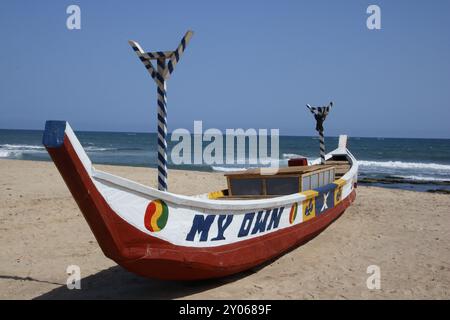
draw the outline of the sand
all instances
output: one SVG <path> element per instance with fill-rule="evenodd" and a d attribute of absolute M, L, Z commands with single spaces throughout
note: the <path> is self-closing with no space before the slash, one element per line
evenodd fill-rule
<path fill-rule="evenodd" d="M 148 299 L 376 299 L 450 299 L 450 196 L 361 186 L 357 190 L 357 200 L 342 216 L 316 238 L 265 266 L 223 279 L 194 282 L 161 281 L 142 278 L 129 273 L 103 255 L 90 230 L 53 163 L 15 160 L 0 160 L 0 299 L 93 299 L 97 298 Z M 171 191 L 187 194 L 194 194 L 226 187 L 222 174 L 171 170 L 169 180 Z M 153 169 L 112 166 L 97 166 L 104 170 L 151 185 L 155 185 L 155 173 Z M 68 290 L 66 268 L 70 265 L 80 265 L 82 275 L 81 290 Z M 381 273 L 381 289 L 371 290 L 366 287 L 368 265 L 379 265 Z"/>

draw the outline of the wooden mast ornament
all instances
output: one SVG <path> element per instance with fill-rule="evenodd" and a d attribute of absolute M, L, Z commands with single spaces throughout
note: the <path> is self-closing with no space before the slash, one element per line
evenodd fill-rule
<path fill-rule="evenodd" d="M 325 164 L 325 152 L 324 133 L 323 122 L 325 121 L 326 117 L 330 111 L 331 107 L 333 106 L 333 102 L 330 102 L 328 106 L 318 107 L 313 107 L 308 104 L 306 105 L 307 107 L 313 114 L 316 120 L 316 129 L 319 133 L 320 145 L 320 152 L 321 164 Z"/>
<path fill-rule="evenodd" d="M 188 31 L 182 39 L 180 44 L 175 51 L 145 52 L 137 42 L 130 40 L 129 43 L 150 74 L 157 84 L 158 102 L 158 115 L 157 113 L 158 125 L 157 131 L 158 139 L 158 190 L 167 191 L 167 107 L 166 82 L 169 78 L 191 38 L 193 34 L 193 31 Z M 151 61 L 156 59 L 157 65 L 156 71 Z"/>

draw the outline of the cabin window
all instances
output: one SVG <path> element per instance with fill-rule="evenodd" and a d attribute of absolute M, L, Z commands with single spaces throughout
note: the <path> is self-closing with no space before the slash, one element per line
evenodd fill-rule
<path fill-rule="evenodd" d="M 310 187 L 310 183 L 311 179 L 310 176 L 306 176 L 301 180 L 303 180 L 302 185 L 302 191 L 310 190 L 311 189 Z"/>
<path fill-rule="evenodd" d="M 231 191 L 232 195 L 262 195 L 263 193 L 263 188 L 262 179 L 259 179 L 255 178 L 253 179 L 231 179 L 230 182 L 231 186 Z"/>
<path fill-rule="evenodd" d="M 329 184 L 331 182 L 330 179 L 330 175 L 331 171 L 325 171 L 324 174 L 324 185 Z"/>
<path fill-rule="evenodd" d="M 300 191 L 299 184 L 299 177 L 283 177 L 281 178 L 266 178 L 266 189 L 267 195 L 282 195 L 296 193 Z"/>
<path fill-rule="evenodd" d="M 314 189 L 318 187 L 319 186 L 318 183 L 318 174 L 312 174 L 311 176 L 311 180 L 310 189 Z"/>
<path fill-rule="evenodd" d="M 285 171 L 272 176 L 264 175 L 251 171 L 247 174 L 235 173 L 227 176 L 229 188 L 230 196 L 243 197 L 267 197 L 291 194 L 304 191 L 316 189 L 324 186 L 333 182 L 335 178 L 335 171 L 334 167 L 317 167 L 315 168 L 298 169 L 299 173 L 291 169 L 284 169 Z"/>

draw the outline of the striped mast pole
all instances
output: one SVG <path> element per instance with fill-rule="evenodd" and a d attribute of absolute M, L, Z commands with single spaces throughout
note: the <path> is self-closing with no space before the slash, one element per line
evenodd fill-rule
<path fill-rule="evenodd" d="M 167 106 L 166 83 L 173 71 L 180 58 L 191 38 L 193 34 L 193 31 L 188 31 L 182 39 L 180 44 L 175 51 L 145 52 L 137 42 L 130 40 L 129 43 L 157 85 L 157 115 L 158 157 L 158 190 L 167 191 L 168 187 L 167 180 L 168 175 L 167 172 Z M 156 71 L 151 61 L 152 60 L 156 60 L 157 66 Z"/>
<path fill-rule="evenodd" d="M 319 134 L 320 148 L 320 154 L 321 164 L 325 164 L 325 148 L 324 133 L 323 122 L 325 121 L 326 117 L 330 111 L 331 107 L 333 106 L 333 102 L 330 102 L 328 106 L 318 107 L 313 107 L 308 104 L 306 105 L 307 107 L 313 114 L 315 118 L 316 122 L 316 132 L 317 130 Z"/>

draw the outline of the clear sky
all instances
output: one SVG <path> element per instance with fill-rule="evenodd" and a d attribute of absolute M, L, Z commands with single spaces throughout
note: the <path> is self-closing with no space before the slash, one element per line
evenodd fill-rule
<path fill-rule="evenodd" d="M 314 135 L 314 121 L 304 104 L 322 105 L 333 99 L 335 106 L 325 124 L 326 135 L 346 133 L 352 136 L 450 138 L 450 1 L 218 1 L 45 1 L 1 0 L 0 5 L 0 128 L 42 129 L 46 119 L 66 119 L 77 130 L 154 132 L 156 127 L 156 86 L 128 44 L 129 38 L 138 41 L 146 51 L 174 50 L 187 29 L 193 29 L 195 34 L 168 83 L 168 111 L 169 131 L 182 127 L 192 129 L 194 120 L 203 120 L 205 128 L 279 128 L 282 135 Z M 81 30 L 68 30 L 66 26 L 66 7 L 75 3 L 81 7 Z M 381 7 L 381 30 L 369 30 L 366 26 L 367 8 L 372 3 Z"/>

